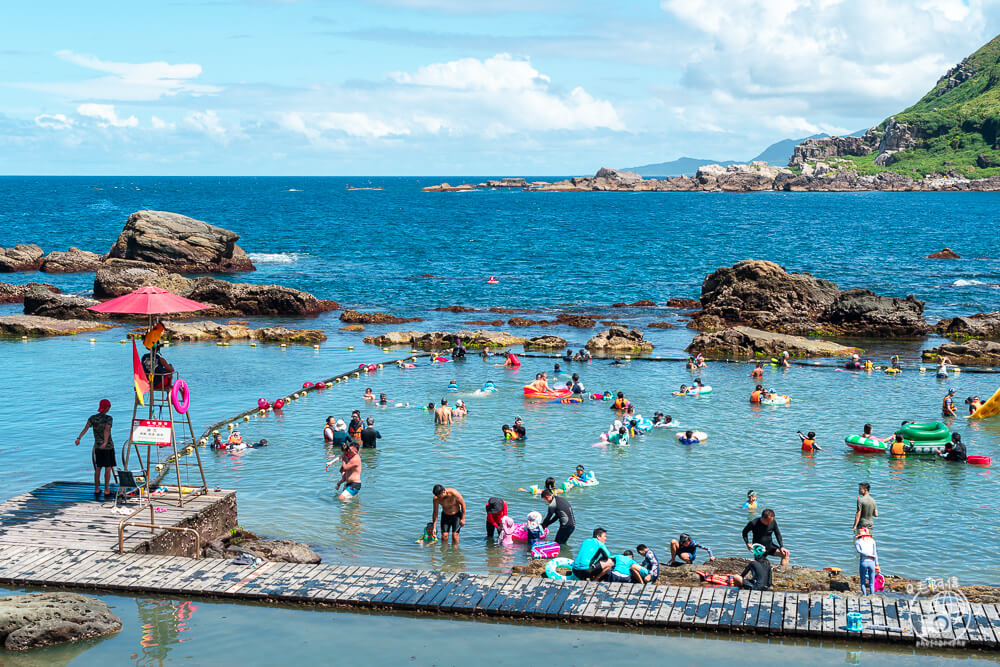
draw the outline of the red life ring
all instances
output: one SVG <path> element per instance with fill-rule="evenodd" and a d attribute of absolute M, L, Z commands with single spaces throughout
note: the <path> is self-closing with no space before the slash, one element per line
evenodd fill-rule
<path fill-rule="evenodd" d="M 173 384 L 171 391 L 171 400 L 173 407 L 178 414 L 185 414 L 188 410 L 190 403 L 190 392 L 188 386 L 184 380 L 178 379 Z M 180 397 L 182 393 L 183 398 Z"/>

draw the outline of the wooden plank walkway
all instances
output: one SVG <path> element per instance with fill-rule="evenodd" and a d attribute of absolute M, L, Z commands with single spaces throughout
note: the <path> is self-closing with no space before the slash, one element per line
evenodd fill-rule
<path fill-rule="evenodd" d="M 118 549 L 118 526 L 124 515 L 113 512 L 113 500 L 95 500 L 92 483 L 56 481 L 11 499 L 0 504 L 0 546 L 23 546 L 108 551 Z M 183 507 L 176 507 L 176 492 L 165 495 L 160 511 L 154 512 L 155 523 L 173 527 L 197 515 L 219 501 L 235 494 L 233 490 L 220 490 L 186 498 Z M 146 544 L 155 534 L 149 529 L 126 525 L 124 533 L 124 547 L 126 552 L 143 550 Z M 139 523 L 149 523 L 149 512 L 145 510 L 134 518 Z M 137 505 L 131 502 L 126 508 L 137 509 Z M 160 506 L 154 493 L 154 505 Z M 157 530 L 156 536 L 165 531 Z"/>
<path fill-rule="evenodd" d="M 836 597 L 830 594 L 741 591 L 731 588 L 652 586 L 552 580 L 508 575 L 457 574 L 364 567 L 266 562 L 257 567 L 233 565 L 230 560 L 177 557 L 9 544 L 0 546 L 0 584 L 44 586 L 138 593 L 349 606 L 363 608 L 574 621 L 592 623 L 757 633 L 779 636 L 798 635 L 865 641 L 916 643 L 910 614 L 922 613 L 912 602 L 887 598 Z M 973 604 L 968 629 L 956 628 L 951 632 L 964 635 L 965 647 L 1000 651 L 1000 615 L 995 605 Z M 848 633 L 844 628 L 847 611 L 860 610 L 867 622 L 903 631 L 867 628 L 863 633 Z"/>

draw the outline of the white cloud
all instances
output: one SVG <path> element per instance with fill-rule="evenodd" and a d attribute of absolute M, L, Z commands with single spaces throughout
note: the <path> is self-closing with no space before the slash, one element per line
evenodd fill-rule
<path fill-rule="evenodd" d="M 49 129 L 60 130 L 70 129 L 75 123 L 75 121 L 63 114 L 40 114 L 33 119 L 37 126 Z"/>
<path fill-rule="evenodd" d="M 155 115 L 152 115 L 150 121 L 151 119 L 151 125 L 153 129 L 162 130 L 172 130 L 176 128 L 176 124 L 172 122 L 168 122 Z"/>
<path fill-rule="evenodd" d="M 138 119 L 133 115 L 126 118 L 119 117 L 115 109 L 114 105 L 106 104 L 87 103 L 77 106 L 77 113 L 83 116 L 98 119 L 98 124 L 102 127 L 117 127 L 121 128 L 130 127 L 137 127 L 139 123 Z"/>
<path fill-rule="evenodd" d="M 850 133 L 851 129 L 825 123 L 813 123 L 800 116 L 793 116 L 777 115 L 763 119 L 765 124 L 782 132 L 784 136 L 795 137 L 818 134 L 842 135 Z"/>
<path fill-rule="evenodd" d="M 55 55 L 65 61 L 106 75 L 81 81 L 54 83 L 37 83 L 19 84 L 23 87 L 62 95 L 71 99 L 90 100 L 145 101 L 157 100 L 163 97 L 184 94 L 196 96 L 218 93 L 223 89 L 212 85 L 198 84 L 191 81 L 201 75 L 203 69 L 197 64 L 170 64 L 162 61 L 142 63 L 130 63 L 105 61 L 91 55 L 80 54 L 67 50 L 59 50 Z"/>
<path fill-rule="evenodd" d="M 234 125 L 227 126 L 214 109 L 189 113 L 183 119 L 185 125 L 190 128 L 203 133 L 214 140 L 224 144 L 236 136 L 242 136 L 242 130 L 238 122 Z"/>
<path fill-rule="evenodd" d="M 320 142 L 331 133 L 355 138 L 376 139 L 410 134 L 409 128 L 397 122 L 388 122 L 376 119 L 367 114 L 358 112 L 286 112 L 278 114 L 278 124 L 283 128 L 304 135 L 312 142 Z"/>

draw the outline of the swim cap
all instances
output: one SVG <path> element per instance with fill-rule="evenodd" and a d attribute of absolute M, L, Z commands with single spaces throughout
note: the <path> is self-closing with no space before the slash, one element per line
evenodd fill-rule
<path fill-rule="evenodd" d="M 110 410 L 111 404 L 108 399 L 101 399 L 99 403 L 99 407 L 98 412 L 101 413 L 105 413 Z"/>
<path fill-rule="evenodd" d="M 758 559 L 764 557 L 766 553 L 765 547 L 759 544 L 754 544 L 752 547 L 752 552 L 755 558 Z"/>

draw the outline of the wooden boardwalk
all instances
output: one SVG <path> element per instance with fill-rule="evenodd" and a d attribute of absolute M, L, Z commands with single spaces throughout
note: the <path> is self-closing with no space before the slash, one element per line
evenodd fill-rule
<path fill-rule="evenodd" d="M 0 583 L 177 596 L 207 596 L 235 600 L 264 600 L 315 605 L 342 605 L 351 607 L 610 624 L 843 639 L 916 643 L 914 628 L 933 612 L 926 602 L 810 594 L 741 591 L 731 588 L 699 588 L 563 581 L 508 575 L 473 575 L 366 567 L 266 562 L 256 567 L 233 565 L 230 560 L 115 553 L 77 548 L 39 548 L 33 545 L 0 546 Z M 973 604 L 968 625 L 951 628 L 935 637 L 944 641 L 964 639 L 963 648 L 999 649 L 1000 613 L 996 605 Z M 856 633 L 846 632 L 846 613 L 857 610 L 875 628 Z"/>
<path fill-rule="evenodd" d="M 113 500 L 97 501 L 93 495 L 93 485 L 89 483 L 60 481 L 50 483 L 0 504 L 0 546 L 21 546 L 81 549 L 106 552 L 118 548 L 118 525 L 125 515 L 113 512 Z M 235 494 L 233 490 L 220 490 L 186 499 L 182 507 L 176 507 L 176 490 L 165 495 L 162 505 L 154 499 L 154 504 L 160 508 L 153 515 L 156 523 L 174 527 L 197 515 L 217 502 Z M 141 551 L 154 534 L 150 529 L 126 525 L 124 532 L 125 551 Z M 148 522 L 149 513 L 140 513 L 137 518 L 139 522 Z M 133 511 L 138 506 L 131 502 L 125 507 Z"/>

